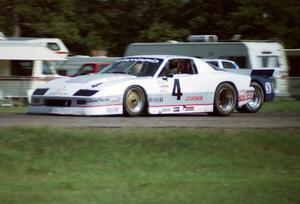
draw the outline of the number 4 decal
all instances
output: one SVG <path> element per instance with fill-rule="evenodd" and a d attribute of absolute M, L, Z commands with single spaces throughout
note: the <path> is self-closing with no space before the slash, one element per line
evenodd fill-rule
<path fill-rule="evenodd" d="M 183 95 L 181 91 L 179 79 L 175 79 L 174 82 L 173 90 L 172 92 L 172 96 L 177 96 L 177 100 L 180 100 L 182 95 Z"/>

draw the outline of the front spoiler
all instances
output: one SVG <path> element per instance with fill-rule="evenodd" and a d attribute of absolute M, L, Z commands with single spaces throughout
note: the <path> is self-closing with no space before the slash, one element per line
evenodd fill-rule
<path fill-rule="evenodd" d="M 103 106 L 83 107 L 52 107 L 46 106 L 30 105 L 29 108 L 28 113 L 31 114 L 45 114 L 66 115 L 74 115 L 91 116 L 112 115 L 116 115 L 123 114 L 123 106 L 121 105 L 107 105 Z"/>

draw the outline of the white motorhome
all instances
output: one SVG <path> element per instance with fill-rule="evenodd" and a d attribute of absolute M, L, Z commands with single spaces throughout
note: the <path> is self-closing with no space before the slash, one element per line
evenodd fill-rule
<path fill-rule="evenodd" d="M 49 48 L 51 50 L 57 54 L 61 56 L 66 58 L 69 54 L 69 50 L 68 49 L 63 42 L 63 41 L 57 38 L 45 38 L 27 37 L 6 37 L 3 32 L 0 32 L 0 41 L 2 41 L 10 43 L 16 42 L 17 43 L 27 43 L 32 45 L 33 44 Z"/>
<path fill-rule="evenodd" d="M 288 66 L 283 46 L 279 42 L 263 41 L 239 41 L 225 42 L 219 41 L 217 42 L 195 42 L 149 43 L 130 43 L 125 52 L 125 56 L 135 55 L 156 54 L 161 54 L 182 55 L 210 59 L 225 59 L 235 61 L 241 69 L 250 69 L 271 68 L 275 69 L 274 76 L 276 78 L 275 93 L 280 96 L 285 96 L 289 95 L 288 90 L 288 86 L 286 78 L 288 75 Z"/>
<path fill-rule="evenodd" d="M 9 98 L 27 98 L 31 91 L 38 87 L 42 84 L 50 80 L 55 78 L 60 77 L 56 72 L 54 68 L 57 62 L 65 59 L 45 47 L 34 44 L 16 42 L 0 41 L 0 91 L 2 96 Z"/>
<path fill-rule="evenodd" d="M 7 40 L 5 41 L 12 42 L 19 42 L 31 44 L 37 44 L 37 45 L 46 47 L 54 52 L 59 55 L 63 57 L 67 57 L 69 55 L 69 51 L 68 49 L 63 42 L 63 41 L 57 38 L 39 38 L 21 37 L 9 37 L 5 39 Z"/>

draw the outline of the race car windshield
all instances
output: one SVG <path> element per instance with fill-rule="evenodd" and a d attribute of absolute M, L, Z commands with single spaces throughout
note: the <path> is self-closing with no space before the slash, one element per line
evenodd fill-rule
<path fill-rule="evenodd" d="M 111 73 L 126 74 L 133 75 L 141 77 L 149 76 L 153 77 L 154 75 L 157 71 L 161 64 L 163 60 L 162 59 L 150 58 L 123 58 L 116 61 L 112 64 L 101 71 L 100 74 L 107 73 Z"/>

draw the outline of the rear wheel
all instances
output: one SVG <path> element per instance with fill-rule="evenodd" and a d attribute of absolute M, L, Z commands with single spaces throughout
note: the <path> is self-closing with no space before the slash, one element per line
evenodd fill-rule
<path fill-rule="evenodd" d="M 245 105 L 240 108 L 238 108 L 236 109 L 240 112 L 247 113 L 255 113 L 259 111 L 262 107 L 264 102 L 264 92 L 262 88 L 258 82 L 252 81 L 250 86 L 254 88 L 254 94 L 252 100 Z"/>
<path fill-rule="evenodd" d="M 127 88 L 125 92 L 123 101 L 124 107 L 124 113 L 129 116 L 138 116 L 142 114 L 144 110 L 145 106 L 146 97 L 144 92 L 141 87 L 137 86 L 132 86 L 128 88 Z"/>
<path fill-rule="evenodd" d="M 237 99 L 237 95 L 235 89 L 232 84 L 227 83 L 223 83 L 219 85 L 216 90 L 214 100 L 214 106 L 213 115 L 223 116 L 227 116 L 231 114 L 235 108 L 236 107 Z"/>

